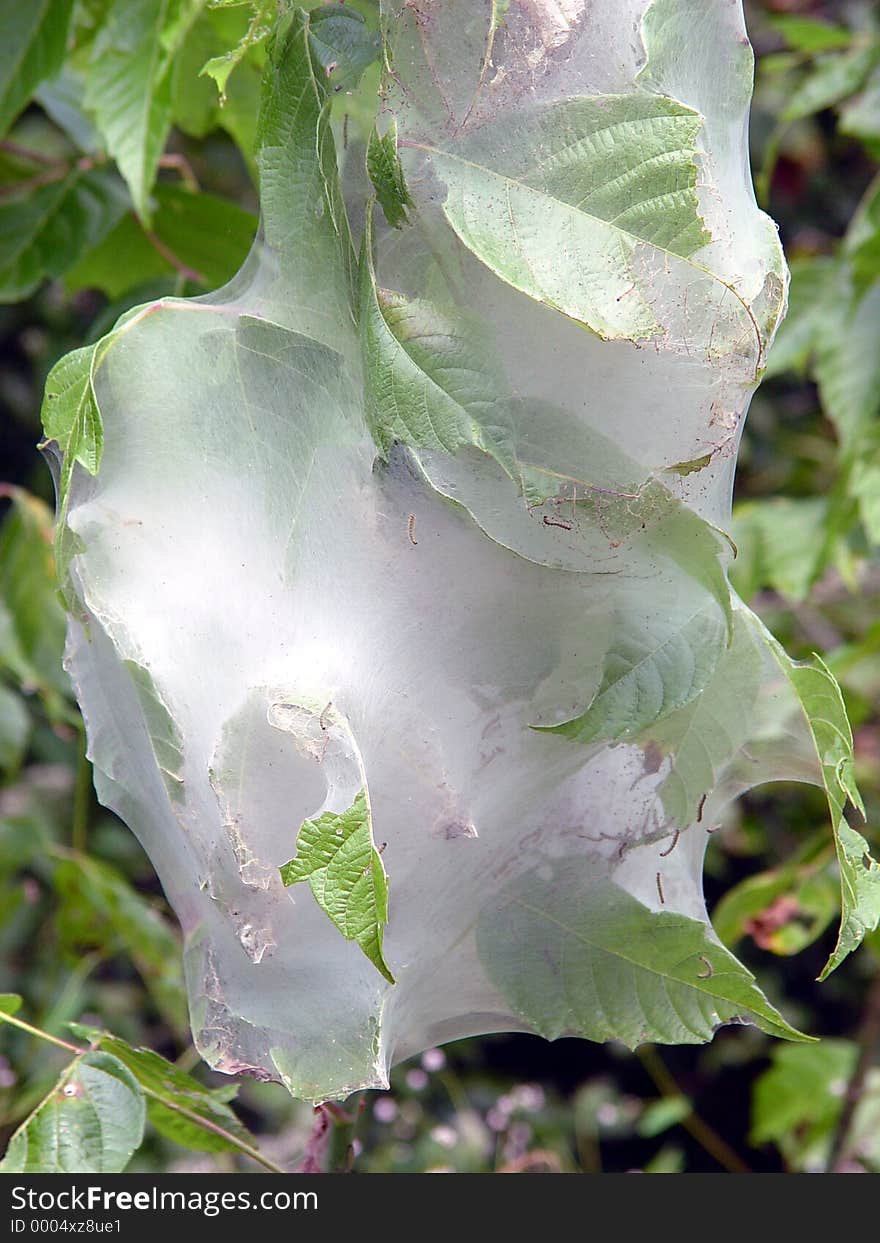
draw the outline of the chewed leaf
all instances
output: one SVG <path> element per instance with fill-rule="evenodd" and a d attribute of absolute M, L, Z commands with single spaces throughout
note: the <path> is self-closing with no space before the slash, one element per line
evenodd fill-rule
<path fill-rule="evenodd" d="M 429 304 L 377 289 L 372 254 L 372 224 L 368 213 L 361 259 L 360 284 L 360 310 L 362 325 L 362 350 L 366 380 L 367 419 L 380 452 L 385 455 L 393 442 L 451 453 L 470 444 L 505 462 L 501 433 L 495 426 L 503 412 L 504 381 L 492 368 L 490 351 L 482 349 L 479 325 Z"/>
<path fill-rule="evenodd" d="M 303 821 L 297 839 L 297 856 L 279 869 L 282 881 L 286 887 L 307 879 L 318 903 L 348 940 L 356 941 L 365 954 L 390 983 L 396 982 L 383 957 L 383 932 L 388 916 L 388 883 L 381 857 L 373 842 L 371 820 L 366 791 L 362 790 L 351 807 L 342 813 L 326 812 L 316 819 Z"/>
<path fill-rule="evenodd" d="M 367 169 L 379 202 L 388 223 L 393 227 L 400 227 L 408 222 L 407 209 L 414 205 L 407 186 L 397 149 L 397 124 L 393 120 L 387 131 L 381 136 L 374 127 L 369 139 L 367 151 Z"/>
<path fill-rule="evenodd" d="M 757 986 L 751 973 L 712 937 L 706 924 L 679 914 L 652 911 L 611 881 L 596 883 L 584 870 L 583 861 L 568 859 L 520 878 L 499 896 L 500 904 L 484 910 L 476 935 L 481 962 L 516 1012 L 547 1039 L 573 1034 L 597 1041 L 621 1040 L 632 1049 L 643 1042 L 698 1043 L 710 1040 L 719 1024 L 747 1020 L 774 1035 L 796 1040 L 806 1039 L 777 1012 Z"/>
<path fill-rule="evenodd" d="M 793 662 L 774 638 L 767 633 L 768 645 L 794 690 L 804 714 L 815 746 L 830 812 L 840 874 L 841 916 L 838 940 L 819 978 L 825 979 L 880 923 L 880 865 L 873 859 L 867 842 L 845 819 L 847 802 L 864 815 L 864 807 L 854 779 L 852 734 L 839 686 L 824 662 L 817 656 L 809 663 Z"/>
<path fill-rule="evenodd" d="M 650 288 L 653 260 L 675 264 L 679 279 L 693 283 L 693 296 L 708 314 L 720 301 L 737 301 L 725 283 L 692 258 L 710 239 L 700 214 L 696 192 L 696 144 L 702 121 L 698 114 L 674 100 L 660 96 L 635 94 L 573 98 L 533 109 L 516 120 L 516 127 L 487 126 L 457 144 L 443 149 L 422 144 L 446 190 L 444 213 L 463 244 L 507 283 L 608 338 L 642 340 L 670 330 Z M 747 328 L 748 310 L 734 307 L 732 313 Z"/>

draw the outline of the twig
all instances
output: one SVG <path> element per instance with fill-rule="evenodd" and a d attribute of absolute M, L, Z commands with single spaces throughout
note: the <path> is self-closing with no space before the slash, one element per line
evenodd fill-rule
<path fill-rule="evenodd" d="M 877 971 L 869 988 L 857 1037 L 858 1057 L 847 1087 L 828 1157 L 826 1172 L 839 1172 L 847 1157 L 855 1114 L 865 1089 L 867 1077 L 874 1061 L 880 1039 L 880 971 Z"/>
<path fill-rule="evenodd" d="M 157 253 L 179 273 L 187 279 L 206 286 L 209 283 L 204 275 L 183 262 L 156 234 L 144 226 L 143 222 L 139 221 L 140 226 L 147 240 Z"/>
<path fill-rule="evenodd" d="M 729 1173 L 751 1173 L 750 1169 L 720 1135 L 691 1108 L 690 1112 L 680 1120 L 681 1124 L 713 1159 Z M 653 1046 L 644 1046 L 635 1051 L 644 1068 L 664 1098 L 689 1099 L 682 1091 Z"/>
<path fill-rule="evenodd" d="M 354 1130 L 365 1101 L 360 1097 L 351 1113 L 347 1112 L 340 1106 L 330 1101 L 315 1107 L 313 1129 L 306 1146 L 303 1158 L 296 1172 L 307 1174 L 330 1173 L 347 1173 L 351 1170 L 354 1153 L 353 1144 Z"/>
<path fill-rule="evenodd" d="M 184 1117 L 202 1129 L 218 1136 L 242 1153 L 258 1163 L 271 1172 L 285 1175 L 286 1171 L 261 1153 L 255 1148 L 218 1124 L 181 1105 L 171 1097 L 165 1096 L 139 1082 L 139 1086 L 143 1094 Z M 0 1020 L 71 1053 L 76 1059 L 86 1054 L 89 1050 L 52 1035 L 12 1015 L 0 1011 Z"/>

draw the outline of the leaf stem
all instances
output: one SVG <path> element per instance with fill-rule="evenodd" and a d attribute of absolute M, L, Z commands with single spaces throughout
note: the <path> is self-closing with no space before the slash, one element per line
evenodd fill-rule
<path fill-rule="evenodd" d="M 218 1136 L 242 1153 L 261 1165 L 272 1173 L 285 1174 L 287 1171 L 266 1157 L 255 1148 L 218 1124 L 204 1117 L 143 1084 L 138 1083 L 143 1094 L 182 1116 L 202 1129 Z M 0 1020 L 67 1051 L 77 1058 L 83 1056 L 88 1050 L 52 1035 L 12 1015 L 0 1011 Z"/>
<path fill-rule="evenodd" d="M 0 1010 L 0 1021 L 16 1027 L 32 1035 L 67 1051 L 76 1056 L 81 1055 L 84 1051 L 81 1047 L 50 1034 L 12 1015 Z"/>
<path fill-rule="evenodd" d="M 720 1135 L 691 1108 L 690 1112 L 679 1122 L 712 1158 L 729 1173 L 751 1173 L 750 1169 Z M 683 1092 L 661 1058 L 655 1047 L 648 1045 L 635 1051 L 647 1073 L 663 1097 L 690 1100 L 688 1094 Z"/>

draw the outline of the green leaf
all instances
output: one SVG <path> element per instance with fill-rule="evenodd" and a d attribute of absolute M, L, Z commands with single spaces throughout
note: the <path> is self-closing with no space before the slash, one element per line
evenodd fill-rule
<path fill-rule="evenodd" d="M 55 1088 L 15 1132 L 0 1167 L 0 1173 L 117 1173 L 123 1170 L 142 1141 L 146 1114 L 144 1098 L 133 1075 L 119 1059 L 101 1051 L 92 1051 L 79 1056 L 62 1075 Z"/>
<path fill-rule="evenodd" d="M 66 618 L 57 597 L 57 584 L 52 544 L 53 514 L 43 501 L 17 487 L 7 491 L 11 504 L 0 526 L 0 669 L 6 669 L 22 687 L 37 690 L 51 719 L 55 722 L 68 715 L 66 700 L 70 695 L 70 682 L 62 666 L 66 626 Z"/>
<path fill-rule="evenodd" d="M 201 68 L 201 74 L 210 78 L 215 82 L 221 99 L 225 96 L 228 79 L 232 73 L 251 51 L 262 43 L 271 33 L 274 20 L 278 10 L 277 0 L 254 0 L 252 17 L 246 30 L 233 48 L 221 54 L 211 57 Z"/>
<path fill-rule="evenodd" d="M 27 297 L 46 280 L 62 275 L 89 249 L 106 236 L 126 210 L 127 203 L 122 185 L 114 175 L 104 170 L 75 171 L 22 197 L 11 198 L 0 203 L 0 302 L 13 302 Z"/>
<path fill-rule="evenodd" d="M 861 86 L 880 55 L 880 50 L 872 44 L 862 44 L 845 51 L 818 56 L 799 86 L 792 92 L 780 118 L 786 122 L 798 120 L 835 105 L 855 94 Z"/>
<path fill-rule="evenodd" d="M 380 47 L 379 36 L 369 28 L 362 14 L 342 4 L 323 3 L 314 7 L 309 14 L 309 44 L 317 74 L 324 76 L 333 92 L 352 90 L 358 83 L 366 68 L 378 58 Z"/>
<path fill-rule="evenodd" d="M 514 881 L 503 894 L 501 904 L 486 908 L 477 928 L 478 953 L 488 975 L 520 1018 L 549 1040 L 572 1034 L 596 1041 L 619 1040 L 632 1049 L 644 1042 L 699 1044 L 710 1039 L 719 1025 L 731 1021 L 750 1021 L 771 1035 L 805 1040 L 768 1002 L 743 964 L 715 941 L 705 923 L 672 912 L 652 911 L 612 882 L 597 882 L 580 859 L 556 860 Z"/>
<path fill-rule="evenodd" d="M 79 1024 L 71 1024 L 72 1031 L 80 1038 L 97 1045 L 125 1065 L 149 1097 L 147 1107 L 149 1121 L 159 1133 L 186 1148 L 198 1151 L 215 1152 L 236 1150 L 242 1142 L 254 1147 L 255 1140 L 225 1101 L 229 1089 L 219 1091 L 210 1089 L 151 1050 L 133 1047 L 115 1035 Z M 208 1127 L 200 1125 L 200 1121 L 208 1123 Z"/>
<path fill-rule="evenodd" d="M 0 773 L 7 775 L 15 775 L 24 756 L 31 729 L 30 717 L 20 695 L 9 689 L 0 682 Z"/>
<path fill-rule="evenodd" d="M 829 300 L 817 346 L 815 373 L 824 409 L 839 431 L 844 453 L 855 451 L 862 436 L 870 429 L 880 410 L 880 351 L 877 347 L 877 324 L 880 313 L 880 283 L 873 286 L 861 298 L 853 296 L 844 271 L 833 296 Z"/>
<path fill-rule="evenodd" d="M 742 558 L 731 568 L 734 585 L 746 599 L 762 588 L 772 588 L 793 602 L 804 600 L 824 567 L 828 531 L 829 504 L 826 497 L 778 498 L 743 503 L 735 507 L 731 531 Z"/>
<path fill-rule="evenodd" d="M 183 1034 L 188 1030 L 180 943 L 171 926 L 154 905 L 135 890 L 120 872 L 105 862 L 79 853 L 60 858 L 53 873 L 53 884 L 62 904 L 58 919 L 60 935 L 69 948 L 80 953 L 92 948 L 125 953 L 141 976 L 158 1010 L 175 1032 Z"/>
<path fill-rule="evenodd" d="M 753 1090 L 750 1142 L 757 1145 L 775 1142 L 786 1153 L 801 1156 L 831 1136 L 843 1105 L 845 1087 L 854 1069 L 858 1051 L 855 1044 L 844 1040 L 824 1039 L 816 1044 L 796 1046 L 778 1046 L 772 1050 L 772 1067 L 759 1077 Z"/>
<path fill-rule="evenodd" d="M 852 734 L 839 686 L 823 661 L 817 656 L 809 663 L 793 662 L 778 642 L 767 632 L 767 643 L 797 696 L 815 746 L 832 821 L 832 828 L 840 873 L 841 919 L 837 943 L 818 979 L 823 980 L 860 944 L 866 934 L 875 929 L 880 921 L 880 867 L 872 857 L 866 840 L 847 824 L 844 812 L 848 801 L 864 816 L 864 807 L 855 783 Z"/>
<path fill-rule="evenodd" d="M 764 374 L 764 380 L 792 371 L 804 373 L 818 343 L 822 331 L 829 285 L 834 283 L 838 261 L 828 256 L 817 256 L 794 261 L 790 265 L 791 278 L 788 297 L 788 310 L 770 349 Z"/>
<path fill-rule="evenodd" d="M 65 53 L 72 0 L 28 0 L 28 3 L 9 3 L 4 5 L 0 17 L 0 138 L 4 137 L 15 119 L 26 106 L 35 90 L 44 79 L 54 76 L 60 67 Z"/>
<path fill-rule="evenodd" d="M 799 953 L 821 936 L 837 913 L 839 884 L 821 864 L 791 865 L 769 870 L 747 878 L 728 890 L 712 912 L 712 921 L 719 938 L 731 949 L 744 937 L 751 936 L 760 948 L 781 956 L 789 956 Z"/>
<path fill-rule="evenodd" d="M 790 48 L 809 54 L 847 47 L 853 42 L 853 32 L 844 27 L 827 23 L 818 19 L 797 14 L 771 14 L 769 20 L 772 27 L 783 37 Z"/>
<path fill-rule="evenodd" d="M 671 98 L 634 94 L 568 100 L 540 107 L 518 119 L 516 134 L 497 135 L 490 126 L 447 151 L 425 146 L 435 170 L 448 187 L 443 211 L 462 242 L 497 275 L 529 296 L 559 310 L 605 338 L 647 339 L 661 327 L 649 302 L 649 288 L 636 260 L 638 253 L 687 261 L 710 240 L 698 210 L 696 190 L 696 141 L 702 123 L 699 115 Z M 699 275 L 715 280 L 704 268 Z"/>
<path fill-rule="evenodd" d="M 0 993 L 0 1013 L 8 1015 L 14 1015 L 19 1011 L 23 1003 L 23 999 L 20 995 L 11 993 Z"/>
<path fill-rule="evenodd" d="M 880 66 L 876 66 L 867 79 L 860 94 L 845 105 L 841 112 L 839 124 L 840 132 L 857 138 L 867 144 L 876 144 L 880 138 Z"/>
<path fill-rule="evenodd" d="M 366 416 L 376 444 L 384 457 L 394 442 L 452 453 L 464 446 L 475 446 L 503 463 L 510 460 L 503 450 L 503 431 L 492 425 L 503 418 L 504 379 L 493 372 L 491 350 L 478 323 L 458 314 L 447 314 L 429 302 L 408 300 L 398 294 L 377 290 L 371 250 L 372 229 L 368 212 L 361 258 L 360 285 L 360 322 L 366 389 Z"/>
<path fill-rule="evenodd" d="M 635 625 L 631 615 L 622 612 L 603 662 L 600 685 L 585 711 L 557 725 L 533 727 L 583 743 L 618 741 L 633 737 L 647 726 L 688 703 L 703 690 L 712 674 L 726 639 L 726 623 L 714 600 L 703 600 L 690 616 L 669 618 L 656 616 L 646 625 Z"/>
<path fill-rule="evenodd" d="M 375 126 L 370 135 L 367 150 L 367 170 L 378 200 L 387 221 L 391 227 L 398 228 L 408 223 L 407 208 L 415 205 L 408 190 L 397 148 L 397 121 L 393 118 L 384 134 L 380 136 Z"/>
<path fill-rule="evenodd" d="M 692 1105 L 686 1097 L 678 1096 L 670 1096 L 649 1103 L 640 1117 L 636 1127 L 637 1134 L 644 1138 L 652 1138 L 664 1132 L 690 1115 L 692 1111 Z"/>
<path fill-rule="evenodd" d="M 108 151 L 115 159 L 128 186 L 138 215 L 145 221 L 151 220 L 150 194 L 170 127 L 172 116 L 172 59 L 200 7 L 200 0 L 116 0 L 93 42 L 88 70 L 85 102 L 102 134 Z"/>
<path fill-rule="evenodd" d="M 96 155 L 102 152 L 101 138 L 97 130 L 84 110 L 85 78 L 68 62 L 57 76 L 43 83 L 36 92 L 35 99 L 55 123 L 81 151 Z"/>
<path fill-rule="evenodd" d="M 298 832 L 296 857 L 280 868 L 282 882 L 286 887 L 307 879 L 318 903 L 346 938 L 355 941 L 390 984 L 395 982 L 383 956 L 383 930 L 388 918 L 388 892 L 387 879 L 381 857 L 373 842 L 370 811 L 366 791 L 362 790 L 351 807 L 342 813 L 326 812 L 314 820 L 306 819 Z"/>

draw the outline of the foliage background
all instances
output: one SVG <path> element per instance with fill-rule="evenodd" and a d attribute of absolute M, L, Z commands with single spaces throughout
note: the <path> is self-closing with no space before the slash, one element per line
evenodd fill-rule
<path fill-rule="evenodd" d="M 202 1067 L 188 1040 L 174 924 L 147 860 L 129 832 L 93 801 L 80 721 L 61 667 L 63 620 L 51 577 L 52 482 L 36 451 L 45 374 L 63 353 L 101 335 L 127 307 L 166 293 L 197 293 L 224 281 L 240 264 L 257 222 L 250 154 L 256 113 L 262 30 L 273 3 L 210 5 L 158 70 L 150 90 L 173 125 L 157 168 L 107 121 L 113 75 L 95 78 L 92 50 L 114 9 L 128 23 L 151 6 L 141 0 L 78 0 L 66 75 L 38 92 L 0 144 L 0 766 L 0 991 L 23 994 L 27 1020 L 64 1039 L 73 1020 L 104 1027 L 191 1070 L 205 1086 L 229 1085 Z M 705 889 L 717 928 L 795 1025 L 822 1037 L 819 1045 L 784 1046 L 748 1027 L 724 1029 L 706 1048 L 626 1050 L 577 1041 L 501 1036 L 453 1044 L 396 1069 L 390 1093 L 368 1095 L 357 1115 L 354 1168 L 359 1171 L 652 1171 L 880 1169 L 880 937 L 876 934 L 821 987 L 814 981 L 828 952 L 837 898 L 826 810 L 820 792 L 780 785 L 743 800 L 712 840 Z M 844 689 L 855 731 L 858 775 L 868 808 L 867 838 L 877 846 L 880 807 L 880 214 L 880 15 L 871 0 L 752 0 L 746 10 L 759 64 L 752 130 L 754 170 L 763 204 L 778 222 L 794 276 L 790 312 L 748 419 L 735 494 L 736 586 L 795 655 L 825 652 Z M 19 1030 L 0 1029 L 0 1147 L 55 1082 L 68 1056 Z M 278 1086 L 241 1081 L 235 1108 L 267 1157 L 285 1169 L 295 1169 L 307 1148 L 315 1119 Z M 198 1152 L 151 1125 L 128 1169 L 174 1172 L 258 1169 L 238 1151 Z M 215 84 L 197 71 L 244 36 L 252 43 L 229 78 L 222 108 Z M 0 120 L 13 121 L 17 108 L 8 91 L 0 97 Z M 2 0 L 3 23 L 18 6 Z M 128 188 L 104 153 L 109 146 Z"/>

